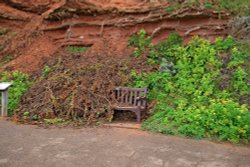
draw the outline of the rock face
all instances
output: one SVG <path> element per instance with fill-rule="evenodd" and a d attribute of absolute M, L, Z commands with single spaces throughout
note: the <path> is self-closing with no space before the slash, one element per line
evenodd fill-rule
<path fill-rule="evenodd" d="M 123 56 L 127 51 L 127 41 L 130 36 L 143 28 L 148 34 L 152 36 L 154 44 L 164 40 L 170 33 L 175 32 L 184 37 L 187 42 L 193 35 L 199 35 L 212 40 L 217 36 L 223 36 L 227 34 L 226 30 L 229 17 L 228 13 L 218 13 L 206 9 L 200 5 L 183 7 L 168 13 L 166 9 L 172 5 L 166 0 L 75 0 L 2 0 L 0 3 L 0 28 L 9 28 L 15 35 L 4 37 L 0 39 L 0 44 L 5 48 L 0 53 L 2 58 L 5 55 L 12 55 L 15 59 L 4 66 L 4 68 L 21 70 L 25 72 L 31 73 L 41 68 L 57 49 L 62 47 L 72 45 L 91 46 L 90 53 L 106 54 L 106 52 L 111 53 L 115 56 Z"/>

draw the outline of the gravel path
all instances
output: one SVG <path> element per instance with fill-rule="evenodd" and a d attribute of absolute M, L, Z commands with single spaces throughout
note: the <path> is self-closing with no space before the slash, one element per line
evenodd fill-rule
<path fill-rule="evenodd" d="M 68 128 L 64 129 L 54 128 L 46 129 L 28 125 L 15 125 L 14 123 L 0 119 L 0 167 L 90 167 L 178 167 L 250 167 L 250 147 L 236 146 L 228 144 L 218 144 L 207 141 L 201 141 L 170 136 L 154 134 L 137 130 L 116 128 L 86 128 L 76 129 Z"/>

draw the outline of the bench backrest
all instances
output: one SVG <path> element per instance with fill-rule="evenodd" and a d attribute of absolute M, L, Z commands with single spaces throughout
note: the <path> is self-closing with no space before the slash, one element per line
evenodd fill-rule
<path fill-rule="evenodd" d="M 135 106 L 146 106 L 146 102 L 145 100 L 141 101 L 137 99 L 141 97 L 146 97 L 147 92 L 147 88 L 135 88 L 121 87 L 117 87 L 115 90 L 115 97 L 118 102 L 123 103 L 129 104 Z"/>

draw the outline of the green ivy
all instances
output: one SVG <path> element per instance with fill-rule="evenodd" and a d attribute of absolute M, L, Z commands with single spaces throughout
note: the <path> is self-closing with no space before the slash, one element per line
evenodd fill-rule
<path fill-rule="evenodd" d="M 250 86 L 248 82 L 249 77 L 244 68 L 245 61 L 248 56 L 247 52 L 238 48 L 239 44 L 230 37 L 224 39 L 219 37 L 214 44 L 204 39 L 196 37 L 185 46 L 180 45 L 182 41 L 175 34 L 175 37 L 172 36 L 164 42 L 154 47 L 153 50 L 158 57 L 151 57 L 150 54 L 147 54 L 148 59 L 154 59 L 158 61 L 159 67 L 158 71 L 148 73 L 144 73 L 139 75 L 134 72 L 131 73 L 134 87 L 148 87 L 149 91 L 148 98 L 157 102 L 152 116 L 143 123 L 143 128 L 167 134 L 172 134 L 183 135 L 198 138 L 211 138 L 225 141 L 238 142 L 243 141 L 248 142 L 250 138 L 250 113 L 248 108 L 248 104 L 241 100 L 244 97 L 249 97 L 250 90 Z"/>

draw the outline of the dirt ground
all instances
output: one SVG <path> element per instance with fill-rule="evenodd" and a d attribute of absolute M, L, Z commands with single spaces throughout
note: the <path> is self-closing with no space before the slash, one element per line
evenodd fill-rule
<path fill-rule="evenodd" d="M 202 141 L 187 139 L 176 137 L 159 135 L 132 129 L 106 128 L 88 128 L 74 129 L 70 128 L 62 129 L 56 128 L 46 129 L 35 126 L 27 125 L 16 125 L 10 122 L 0 119 L 0 167 L 38 167 L 43 166 L 64 167 L 75 167 L 79 166 L 94 167 L 181 167 L 250 167 L 250 148 L 246 146 L 245 147 L 226 144 L 219 144 L 208 141 Z"/>

